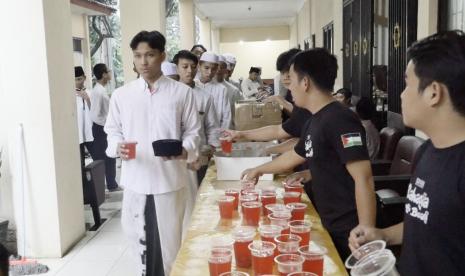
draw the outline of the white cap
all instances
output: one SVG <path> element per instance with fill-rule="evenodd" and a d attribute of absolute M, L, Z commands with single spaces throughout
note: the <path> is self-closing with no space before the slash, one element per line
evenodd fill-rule
<path fill-rule="evenodd" d="M 225 58 L 227 63 L 232 64 L 236 64 L 236 59 L 232 54 L 226 53 L 228 54 L 223 54 L 223 55 Z"/>
<path fill-rule="evenodd" d="M 218 56 L 214 53 L 210 52 L 207 52 L 203 53 L 200 59 L 200 61 L 202 61 L 214 63 L 218 63 Z"/>
<path fill-rule="evenodd" d="M 218 55 L 218 62 L 220 62 L 227 63 L 227 62 L 226 58 L 222 55 Z"/>
<path fill-rule="evenodd" d="M 163 75 L 168 76 L 174 75 L 178 75 L 176 67 L 176 64 L 165 61 L 161 64 L 161 68 Z"/>

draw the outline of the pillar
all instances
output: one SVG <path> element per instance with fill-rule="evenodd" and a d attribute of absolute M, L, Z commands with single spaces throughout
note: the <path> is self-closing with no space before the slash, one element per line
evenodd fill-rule
<path fill-rule="evenodd" d="M 0 44 L 0 121 L 4 152 L 2 159 L 9 171 L 2 170 L 6 182 L 1 182 L 12 186 L 14 209 L 18 238 L 19 253 L 34 258 L 55 258 L 63 256 L 85 233 L 83 198 L 80 168 L 75 98 L 70 3 L 69 1 L 58 1 L 39 0 L 35 1 L 3 1 L 0 5 L 0 32 L 4 40 L 9 42 Z M 20 123 L 23 127 L 25 155 L 22 162 L 17 150 L 21 142 L 18 136 Z M 23 194 L 21 183 L 25 188 Z"/>
<path fill-rule="evenodd" d="M 180 39 L 181 37 L 180 45 L 181 49 L 185 49 L 190 50 L 195 43 L 195 20 L 194 5 L 193 0 L 179 0 L 179 9 L 180 31 Z"/>
<path fill-rule="evenodd" d="M 151 31 L 156 30 L 165 35 L 166 23 L 165 0 L 140 0 L 136 1 L 128 0 L 120 0 L 120 7 L 121 31 L 122 43 L 121 48 L 123 63 L 124 78 L 126 83 L 134 79 L 138 76 L 133 70 L 133 56 L 132 51 L 129 45 L 133 37 L 139 32 L 143 30 Z"/>
<path fill-rule="evenodd" d="M 199 35 L 200 39 L 199 43 L 206 47 L 208 51 L 211 51 L 212 47 L 211 27 L 211 21 L 207 18 L 200 19 L 199 30 Z"/>

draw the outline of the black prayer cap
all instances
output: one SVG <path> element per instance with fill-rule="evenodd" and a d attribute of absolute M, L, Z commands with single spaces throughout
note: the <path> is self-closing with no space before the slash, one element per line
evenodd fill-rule
<path fill-rule="evenodd" d="M 80 66 L 75 66 L 74 69 L 76 79 L 78 77 L 84 76 L 85 75 L 84 72 L 83 68 Z"/>

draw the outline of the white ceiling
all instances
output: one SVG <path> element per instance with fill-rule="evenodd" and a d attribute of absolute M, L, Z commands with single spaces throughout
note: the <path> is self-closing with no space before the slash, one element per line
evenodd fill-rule
<path fill-rule="evenodd" d="M 213 26 L 221 28 L 244 27 L 273 26 L 286 25 L 290 25 L 303 5 L 305 0 L 219 0 L 194 0 L 197 10 L 198 16 L 203 18 L 208 17 L 212 22 Z"/>

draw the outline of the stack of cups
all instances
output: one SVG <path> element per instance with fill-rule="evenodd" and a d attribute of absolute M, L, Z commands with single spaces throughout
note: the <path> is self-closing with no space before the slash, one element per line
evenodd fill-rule
<path fill-rule="evenodd" d="M 394 256 L 390 250 L 386 249 L 383 249 L 377 252 L 373 252 L 362 259 L 352 268 L 351 273 L 352 276 L 361 276 L 365 275 L 384 276 L 399 276 L 399 274 L 395 267 L 396 260 Z"/>

